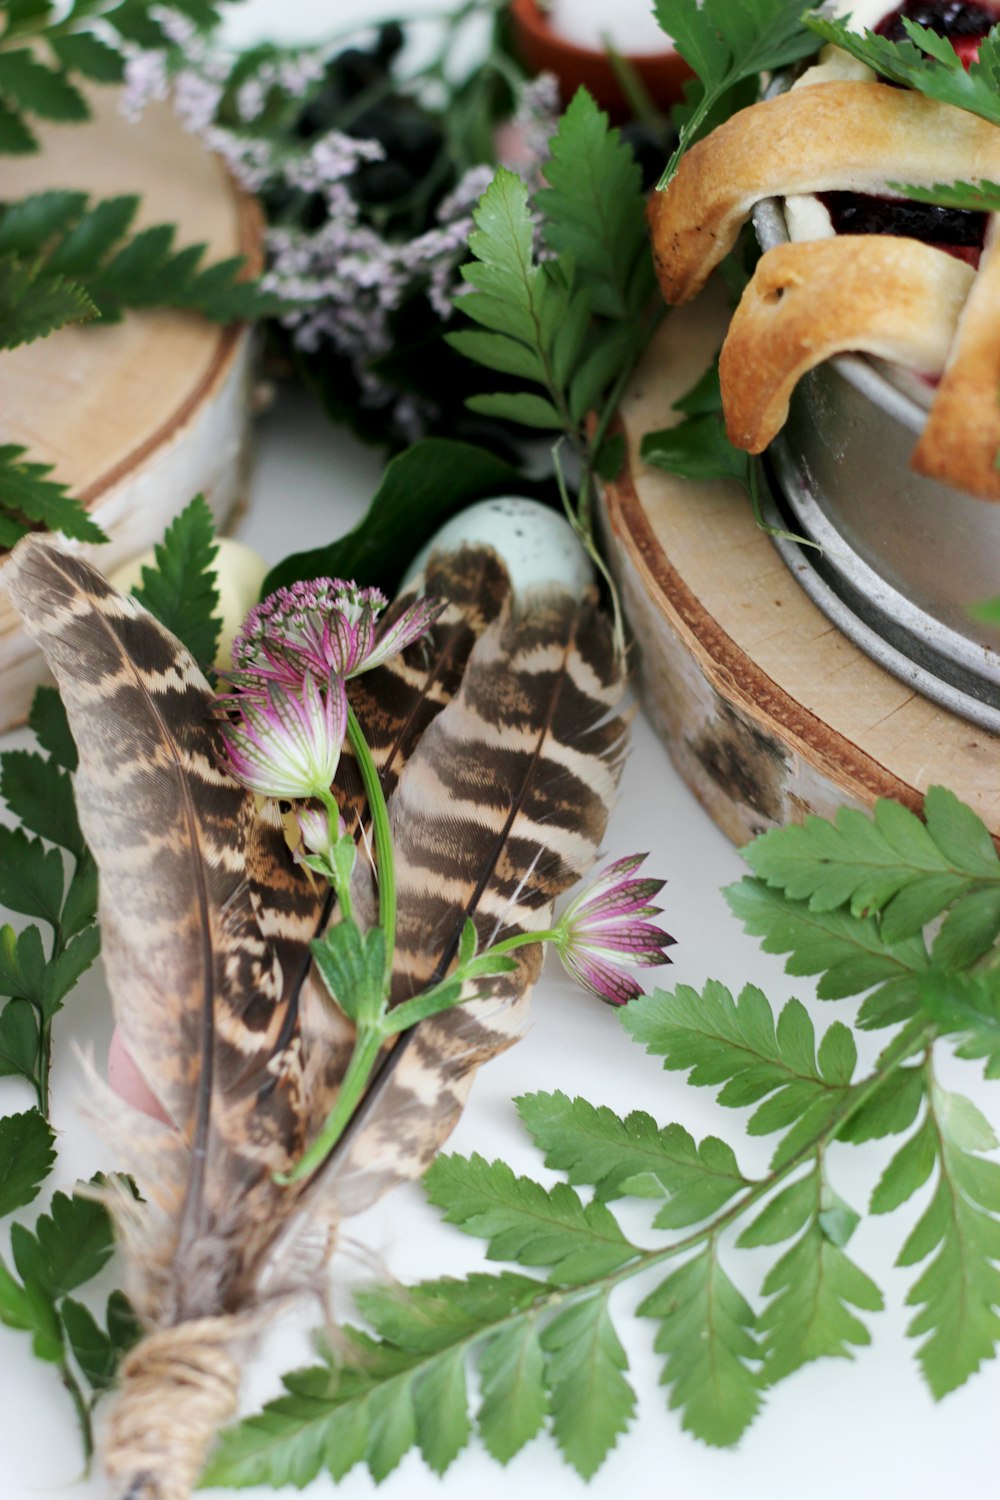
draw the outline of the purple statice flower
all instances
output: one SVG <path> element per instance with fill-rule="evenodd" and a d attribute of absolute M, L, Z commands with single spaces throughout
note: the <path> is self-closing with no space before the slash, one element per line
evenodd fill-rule
<path fill-rule="evenodd" d="M 322 578 L 281 588 L 251 610 L 232 648 L 235 681 L 246 690 L 265 691 L 274 683 L 294 690 L 308 674 L 322 681 L 334 678 L 345 680 L 377 667 L 422 636 L 444 608 L 444 602 L 427 596 L 406 608 L 381 634 L 377 633 L 378 618 L 388 601 L 379 590 L 336 579 Z"/>
<path fill-rule="evenodd" d="M 169 42 L 178 47 L 188 48 L 197 36 L 197 27 L 189 17 L 167 6 L 157 6 L 150 7 L 150 17 L 160 24 Z"/>
<path fill-rule="evenodd" d="M 169 89 L 169 78 L 166 53 L 163 49 L 134 53 L 126 59 L 124 67 L 124 84 L 119 103 L 120 112 L 132 123 L 138 122 L 149 102 L 167 99 Z"/>
<path fill-rule="evenodd" d="M 554 945 L 566 970 L 584 987 L 611 1004 L 621 1005 L 645 992 L 638 982 L 620 966 L 624 962 L 646 968 L 671 962 L 663 950 L 675 941 L 649 918 L 658 915 L 661 909 L 648 903 L 663 887 L 663 880 L 630 878 L 647 856 L 639 853 L 611 863 L 567 908 L 557 924 Z"/>
<path fill-rule="evenodd" d="M 383 160 L 386 154 L 384 146 L 379 141 L 355 138 L 337 130 L 331 130 L 314 140 L 304 154 L 288 160 L 283 174 L 286 185 L 312 193 L 324 193 L 332 184 L 340 182 L 354 174 L 362 164 Z"/>
<path fill-rule="evenodd" d="M 267 798 L 298 800 L 328 795 L 339 761 L 347 725 L 347 705 L 345 684 L 337 678 L 328 680 L 325 692 L 319 686 L 308 671 L 294 690 L 272 681 L 261 694 L 240 695 L 235 701 L 238 717 L 221 725 L 227 770 L 244 786 Z"/>
<path fill-rule="evenodd" d="M 223 82 L 196 68 L 182 68 L 172 76 L 172 99 L 174 111 L 186 130 L 196 134 L 203 134 L 211 129 L 224 89 Z"/>

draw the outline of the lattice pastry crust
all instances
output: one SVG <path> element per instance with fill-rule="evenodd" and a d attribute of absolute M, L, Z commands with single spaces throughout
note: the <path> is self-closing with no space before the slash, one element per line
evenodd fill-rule
<path fill-rule="evenodd" d="M 723 399 L 731 440 L 755 453 L 767 445 L 787 416 L 788 399 L 798 378 L 820 361 L 845 351 L 869 352 L 935 377 L 945 371 L 913 463 L 919 470 L 988 498 L 1000 498 L 1000 476 L 994 462 L 1000 441 L 1000 262 L 995 241 L 989 246 L 977 276 L 962 262 L 916 240 L 879 234 L 779 245 L 762 256 L 733 321 L 721 361 Z M 887 179 L 931 186 L 942 181 L 1000 179 L 1000 129 L 973 115 L 916 94 L 865 80 L 812 83 L 739 112 L 686 154 L 667 191 L 652 196 L 649 214 L 658 277 L 667 302 L 678 303 L 694 297 L 733 245 L 755 204 L 764 197 L 843 190 L 870 194 L 884 191 Z"/>

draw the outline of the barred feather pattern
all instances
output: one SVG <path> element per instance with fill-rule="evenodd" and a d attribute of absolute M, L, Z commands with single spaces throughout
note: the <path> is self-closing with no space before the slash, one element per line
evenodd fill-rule
<path fill-rule="evenodd" d="M 271 1302 L 315 1280 L 330 1254 L 338 1223 L 398 1181 L 421 1172 L 456 1122 L 475 1067 L 516 1040 L 541 956 L 537 946 L 520 951 L 517 972 L 484 983 L 476 1000 L 416 1028 L 389 1050 L 351 1128 L 324 1169 L 292 1191 L 271 1180 L 298 1158 L 330 1111 L 352 1044 L 351 1028 L 330 1003 L 309 962 L 308 942 L 330 917 L 327 898 L 293 862 L 276 808 L 260 806 L 223 771 L 211 691 L 188 653 L 132 600 L 119 595 L 90 567 L 34 536 L 18 546 L 9 565 L 12 595 L 57 676 L 81 758 L 76 784 L 81 824 L 99 865 L 106 967 L 118 1019 L 136 1063 L 178 1127 L 175 1133 L 109 1100 L 106 1112 L 116 1139 L 128 1139 L 146 1204 L 114 1204 L 128 1259 L 128 1287 L 150 1332 L 131 1357 L 108 1429 L 106 1460 L 130 1500 L 183 1500 L 197 1476 L 207 1445 L 236 1398 L 234 1348 L 255 1332 Z M 556 596 L 516 612 L 505 572 L 493 555 L 478 548 L 431 566 L 428 585 L 452 600 L 426 642 L 352 685 L 352 697 L 388 790 L 396 842 L 399 922 L 393 997 L 401 999 L 450 967 L 465 917 L 474 919 L 481 941 L 550 925 L 553 902 L 587 868 L 601 840 L 625 749 L 626 725 L 615 709 L 624 685 L 608 627 L 595 604 Z M 351 805 L 351 767 L 346 757 L 341 797 Z"/>
<path fill-rule="evenodd" d="M 481 947 L 505 937 L 550 927 L 555 900 L 589 869 L 603 837 L 627 748 L 628 722 L 616 711 L 624 692 L 623 669 L 606 619 L 592 596 L 582 603 L 560 592 L 516 611 L 511 602 L 475 645 L 457 695 L 429 727 L 402 772 L 391 805 L 399 906 L 393 996 L 399 1002 L 449 971 L 466 917 L 473 919 Z M 476 1068 L 518 1040 L 526 1021 L 527 1000 L 541 963 L 541 948 L 531 944 L 518 952 L 516 971 L 480 983 L 474 1000 L 426 1021 L 400 1039 L 384 1061 L 366 1102 L 328 1164 L 324 1180 L 340 1215 L 358 1212 L 395 1183 L 421 1174 L 457 1122 Z"/>
<path fill-rule="evenodd" d="M 423 592 L 448 602 L 444 610 L 424 637 L 374 671 L 355 678 L 348 684 L 350 700 L 372 753 L 386 799 L 390 800 L 404 767 L 429 726 L 457 693 L 475 644 L 508 603 L 512 589 L 506 569 L 492 549 L 470 546 L 431 561 L 424 575 L 404 591 L 385 616 L 387 626 Z M 346 1069 L 354 1039 L 353 1027 L 330 1003 L 326 988 L 314 966 L 307 974 L 299 996 L 298 1009 L 306 1061 L 306 1098 L 315 1102 L 306 1128 L 314 1135 L 326 1120 L 326 1097 Z M 366 800 L 356 762 L 346 743 L 334 788 L 346 826 L 367 842 Z M 366 910 L 374 917 L 374 895 L 363 857 L 359 862 L 354 907 L 359 919 Z M 337 920 L 331 897 L 325 920 Z"/>
<path fill-rule="evenodd" d="M 301 1055 L 296 1031 L 279 1047 L 290 1004 L 279 961 L 256 921 L 245 869 L 246 832 L 254 800 L 223 771 L 211 690 L 188 652 L 134 601 L 121 595 L 89 566 L 32 537 L 10 562 L 11 592 L 28 629 L 43 647 L 61 690 L 81 758 L 75 784 L 81 824 L 100 871 L 103 954 L 119 1025 L 135 1061 L 188 1146 L 190 1165 L 181 1200 L 147 1238 L 144 1281 L 132 1278 L 141 1315 L 169 1323 L 215 1311 L 241 1295 L 272 1235 L 274 1220 L 291 1206 L 270 1177 L 296 1160 L 304 1145 Z"/>
<path fill-rule="evenodd" d="M 349 682 L 349 697 L 375 761 L 386 799 L 390 798 L 407 759 L 431 722 L 458 690 L 473 645 L 502 610 L 512 591 L 506 570 L 493 550 L 471 546 L 432 560 L 424 576 L 403 592 L 385 615 L 385 628 L 423 593 L 448 601 L 444 611 L 425 636 L 372 672 L 363 674 Z M 339 807 L 349 830 L 365 816 L 365 797 L 358 769 L 349 745 L 345 746 L 335 785 Z"/>

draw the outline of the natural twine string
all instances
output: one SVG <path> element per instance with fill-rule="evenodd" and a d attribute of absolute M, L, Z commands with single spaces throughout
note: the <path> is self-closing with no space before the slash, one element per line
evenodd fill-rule
<path fill-rule="evenodd" d="M 127 1356 L 120 1369 L 121 1386 L 106 1429 L 104 1464 L 121 1500 L 188 1500 L 203 1467 L 207 1451 L 221 1427 L 236 1414 L 240 1368 L 227 1349 L 237 1331 L 231 1318 L 206 1318 L 148 1334 Z"/>

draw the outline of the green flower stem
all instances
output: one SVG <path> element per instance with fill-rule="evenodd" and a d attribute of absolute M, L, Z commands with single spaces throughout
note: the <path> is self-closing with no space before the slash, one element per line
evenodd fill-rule
<path fill-rule="evenodd" d="M 288 1174 L 274 1173 L 274 1182 L 286 1186 L 300 1181 L 314 1172 L 322 1165 L 343 1134 L 364 1094 L 384 1039 L 381 1022 L 358 1028 L 353 1051 L 334 1106 L 321 1132 Z"/>
<path fill-rule="evenodd" d="M 564 931 L 561 923 L 557 927 L 536 932 L 526 932 L 514 935 L 490 946 L 485 952 L 491 956 L 504 956 L 519 949 L 533 944 L 550 942 L 557 946 L 564 940 Z"/>
<path fill-rule="evenodd" d="M 353 920 L 352 905 L 349 884 L 336 878 L 336 865 L 331 862 L 328 867 L 343 919 L 349 921 Z M 319 794 L 327 813 L 331 846 L 335 844 L 339 837 L 340 823 L 340 810 L 332 791 L 328 790 Z"/>
<path fill-rule="evenodd" d="M 357 760 L 371 815 L 377 867 L 379 906 L 379 922 L 385 937 L 385 985 L 387 993 L 391 976 L 394 951 L 396 920 L 396 890 L 394 857 L 388 811 L 378 771 L 353 708 L 348 707 L 348 738 Z"/>

